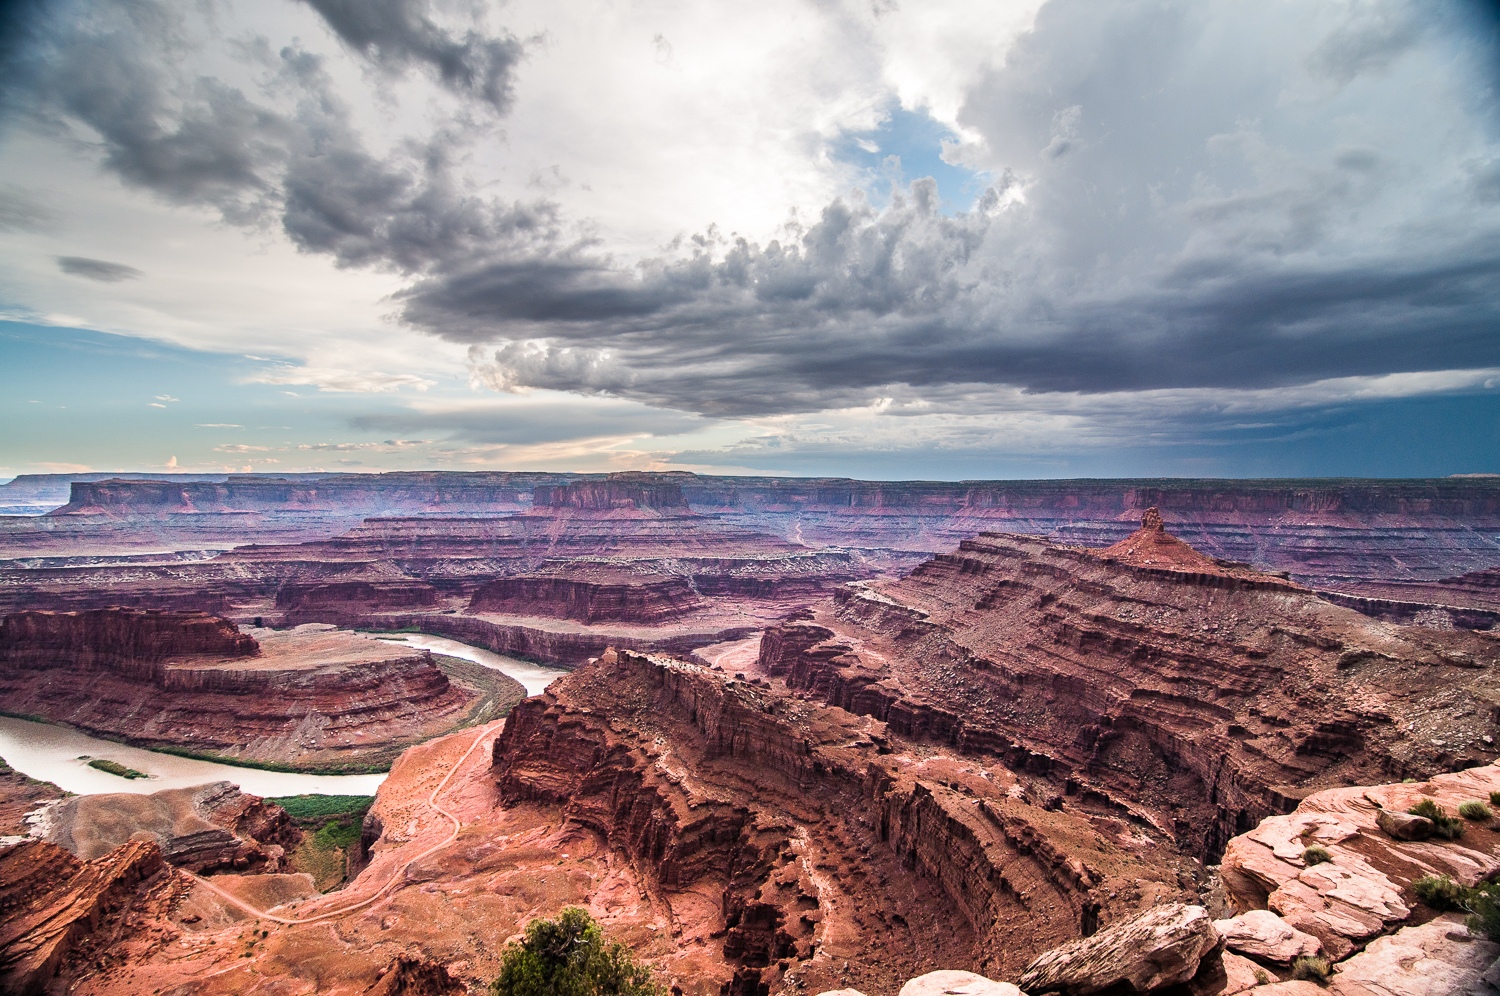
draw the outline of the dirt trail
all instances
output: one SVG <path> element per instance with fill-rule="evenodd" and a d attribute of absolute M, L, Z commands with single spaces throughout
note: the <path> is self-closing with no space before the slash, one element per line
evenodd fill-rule
<path fill-rule="evenodd" d="M 453 822 L 453 828 L 445 839 L 401 864 L 375 893 L 362 901 L 338 910 L 326 912 L 303 918 L 290 918 L 278 916 L 252 906 L 213 884 L 210 880 L 183 870 L 178 872 L 190 880 L 207 888 L 228 903 L 254 917 L 288 925 L 309 924 L 345 916 L 368 907 L 380 899 L 403 879 L 409 867 L 448 845 L 456 839 L 462 823 L 455 815 L 439 806 L 436 799 L 446 788 L 451 780 L 488 736 L 500 732 L 492 729 L 481 729 L 477 734 L 473 742 L 429 796 L 425 804 Z"/>

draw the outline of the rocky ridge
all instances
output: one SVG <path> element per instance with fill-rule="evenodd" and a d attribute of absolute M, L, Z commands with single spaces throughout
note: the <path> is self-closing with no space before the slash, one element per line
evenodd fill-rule
<path fill-rule="evenodd" d="M 1294 806 L 1309 791 L 1333 784 L 1365 783 L 1488 762 L 1495 757 L 1493 703 L 1500 702 L 1500 682 L 1492 666 L 1500 650 L 1488 634 L 1390 626 L 1326 601 L 1291 581 L 1241 565 L 1204 558 L 1152 526 L 1119 547 L 1097 550 L 1057 547 L 1038 538 L 985 534 L 929 561 L 900 581 L 847 588 L 832 611 L 770 629 L 762 643 L 761 666 L 825 701 L 885 721 L 893 732 L 949 744 L 969 756 L 996 755 L 1013 769 L 1044 777 L 1069 799 L 1113 806 L 1209 860 L 1231 837 Z"/>
<path fill-rule="evenodd" d="M 76 614 L 31 612 L 6 617 L 0 625 L 0 692 L 8 711 L 40 717 L 143 746 L 185 748 L 245 759 L 296 763 L 309 768 L 343 768 L 387 764 L 404 745 L 450 730 L 462 722 L 479 693 L 451 682 L 424 652 L 314 626 L 289 632 L 256 631 L 260 638 L 240 631 L 225 619 L 203 615 L 109 609 Z"/>

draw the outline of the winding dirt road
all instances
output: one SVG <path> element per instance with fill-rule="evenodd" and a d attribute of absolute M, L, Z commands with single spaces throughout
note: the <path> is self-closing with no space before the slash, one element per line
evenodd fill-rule
<path fill-rule="evenodd" d="M 286 918 L 254 907 L 215 885 L 210 880 L 181 869 L 180 874 L 211 891 L 228 903 L 254 917 L 288 925 L 309 924 L 345 916 L 370 906 L 380 899 L 403 879 L 409 867 L 453 842 L 459 833 L 461 822 L 456 816 L 439 805 L 437 799 L 473 753 L 494 730 L 480 730 L 474 741 L 429 796 L 427 805 L 453 822 L 453 829 L 445 839 L 400 865 L 383 886 L 366 899 L 338 910 L 320 913 L 304 918 Z"/>

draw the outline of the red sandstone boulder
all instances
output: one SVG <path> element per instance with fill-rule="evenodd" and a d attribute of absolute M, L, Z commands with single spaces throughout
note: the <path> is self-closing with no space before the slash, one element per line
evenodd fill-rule
<path fill-rule="evenodd" d="M 1481 980 L 1500 954 L 1500 945 L 1469 934 L 1459 915 L 1449 914 L 1423 925 L 1403 928 L 1392 935 L 1376 939 L 1362 952 L 1337 965 L 1328 991 L 1336 996 L 1454 996 L 1492 992 Z"/>
<path fill-rule="evenodd" d="M 1216 962 L 1210 957 L 1188 985 L 1192 996 L 1235 996 L 1262 985 L 1273 976 L 1254 961 L 1226 950 Z"/>
<path fill-rule="evenodd" d="M 1029 994 L 1061 993 L 1065 996 L 1083 996 L 1117 987 L 1142 994 L 1189 980 L 1197 973 L 1201 960 L 1219 947 L 1223 939 L 1203 907 L 1174 903 L 1156 907 L 1098 933 L 1044 953 L 1030 964 L 1019 980 L 1020 988 Z"/>
<path fill-rule="evenodd" d="M 1224 937 L 1227 949 L 1256 958 L 1281 964 L 1289 964 L 1297 957 L 1318 955 L 1322 946 L 1318 939 L 1291 926 L 1275 913 L 1265 910 L 1256 910 L 1228 919 L 1215 921 L 1214 925 Z"/>
<path fill-rule="evenodd" d="M 1015 985 L 1004 982 L 997 982 L 971 972 L 959 970 L 940 970 L 917 977 L 903 984 L 898 996 L 1021 996 L 1021 990 Z"/>
<path fill-rule="evenodd" d="M 1436 776 L 1423 783 L 1328 789 L 1305 798 L 1293 814 L 1268 818 L 1256 828 L 1229 841 L 1220 871 L 1233 904 L 1242 911 L 1266 907 L 1280 915 L 1288 926 L 1321 939 L 1325 954 L 1335 960 L 1346 958 L 1359 945 L 1404 921 L 1411 911 L 1402 893 L 1422 874 L 1447 874 L 1468 887 L 1500 870 L 1500 864 L 1485 841 L 1489 832 L 1476 826 L 1459 841 L 1393 839 L 1380 823 L 1382 818 L 1401 814 L 1420 798 L 1431 798 L 1451 811 L 1464 800 L 1500 789 L 1500 766 L 1494 765 Z M 1309 843 L 1322 844 L 1334 860 L 1308 867 L 1301 854 Z"/>
<path fill-rule="evenodd" d="M 1435 831 L 1435 823 L 1425 817 L 1382 809 L 1377 814 L 1377 823 L 1380 829 L 1393 838 L 1408 841 L 1424 840 L 1431 837 Z"/>

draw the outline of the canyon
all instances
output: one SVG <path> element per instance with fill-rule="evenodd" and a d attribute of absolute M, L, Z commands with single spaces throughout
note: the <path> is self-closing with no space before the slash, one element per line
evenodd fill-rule
<path fill-rule="evenodd" d="M 628 473 L 611 475 L 335 475 L 311 481 L 79 482 L 48 547 L 9 522 L 0 532 L 15 555 L 0 572 L 0 702 L 145 744 L 186 740 L 252 760 L 295 756 L 325 766 L 378 756 L 393 767 L 363 825 L 358 876 L 326 897 L 279 879 L 275 860 L 216 866 L 196 881 L 165 841 L 111 840 L 111 850 L 35 859 L 91 896 L 113 881 L 95 945 L 75 944 L 48 985 L 84 992 L 235 992 L 266 978 L 286 992 L 461 991 L 494 977 L 504 943 L 531 919 L 577 903 L 648 962 L 677 996 L 763 996 L 847 989 L 883 996 L 934 970 L 960 970 L 1037 989 L 1078 944 L 1135 930 L 1140 917 L 1181 909 L 1201 940 L 1185 969 L 1198 996 L 1292 985 L 1290 963 L 1248 953 L 1264 929 L 1337 960 L 1351 996 L 1384 952 L 1419 943 L 1479 979 L 1429 923 L 1462 930 L 1414 896 L 1415 868 L 1446 869 L 1474 885 L 1500 872 L 1492 825 L 1474 826 L 1463 844 L 1390 842 L 1376 817 L 1431 795 L 1449 806 L 1499 790 L 1500 482 L 850 482 Z M 347 630 L 422 631 L 572 669 L 502 718 L 471 714 L 473 696 L 410 648 Z M 250 523 L 232 549 L 190 548 L 192 514 Z M 1376 919 L 1340 908 L 1345 871 L 1387 900 Z M 1311 840 L 1327 845 L 1335 867 L 1308 868 L 1300 853 Z"/>
<path fill-rule="evenodd" d="M 426 652 L 316 626 L 243 633 L 230 621 L 205 614 L 111 608 L 70 613 L 22 612 L 0 619 L 0 701 L 9 714 L 64 723 L 89 733 L 138 746 L 186 750 L 209 758 L 281 764 L 292 770 L 350 771 L 383 768 L 408 744 L 493 716 L 495 702 L 481 716 L 472 713 L 482 691 L 451 681 Z"/>

